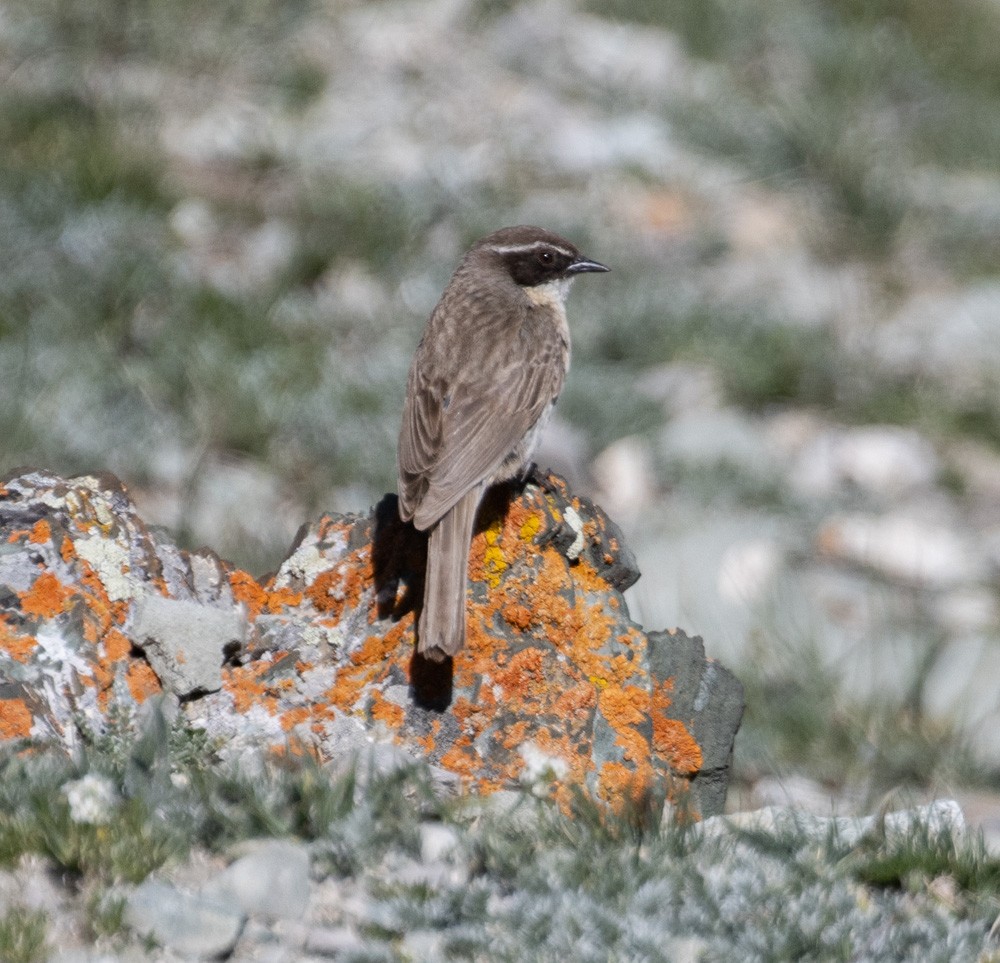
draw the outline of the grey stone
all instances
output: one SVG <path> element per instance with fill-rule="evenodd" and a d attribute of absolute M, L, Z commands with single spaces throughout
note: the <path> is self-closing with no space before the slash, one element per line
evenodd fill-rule
<path fill-rule="evenodd" d="M 146 880 L 127 899 L 124 918 L 127 925 L 140 936 L 147 937 L 189 959 L 208 959 L 220 956 L 230 951 L 236 943 L 244 923 L 244 916 L 233 900 L 215 899 L 200 893 L 184 892 L 167 883 L 156 880 Z"/>
<path fill-rule="evenodd" d="M 221 669 L 227 652 L 234 647 L 241 647 L 246 634 L 246 618 L 236 606 L 223 609 L 210 607 L 193 601 L 169 598 L 149 592 L 137 601 L 133 625 L 133 634 L 164 687 L 179 696 L 186 696 L 199 692 L 214 692 L 222 687 Z"/>
<path fill-rule="evenodd" d="M 848 429 L 838 428 L 818 431 L 812 440 L 801 447 L 791 467 L 790 480 L 794 488 L 808 497 L 829 497 L 849 484 L 879 496 L 897 498 L 914 490 L 932 488 L 941 468 L 931 443 L 915 430 L 885 425 L 874 425 Z"/>
<path fill-rule="evenodd" d="M 120 963 L 125 957 L 103 952 L 84 949 L 65 949 L 47 957 L 47 963 Z"/>
<path fill-rule="evenodd" d="M 305 914 L 310 894 L 310 860 L 308 848 L 304 844 L 281 840 L 267 840 L 256 844 L 253 851 L 237 860 L 205 886 L 203 892 L 209 898 L 225 902 L 235 902 L 244 914 L 274 919 L 299 919 Z"/>
<path fill-rule="evenodd" d="M 670 684 L 671 703 L 666 713 L 668 717 L 683 722 L 701 750 L 702 764 L 691 783 L 692 801 L 700 814 L 718 813 L 723 811 L 734 742 L 745 706 L 743 687 L 737 678 L 719 663 L 706 657 L 701 637 L 689 637 L 679 629 L 672 632 L 648 632 L 651 675 L 662 684 Z"/>
<path fill-rule="evenodd" d="M 404 935 L 401 946 L 405 958 L 415 960 L 437 960 L 446 958 L 445 947 L 445 935 L 438 930 L 422 929 L 415 929 L 409 931 Z"/>
<path fill-rule="evenodd" d="M 357 953 L 365 949 L 365 943 L 354 929 L 348 926 L 316 926 L 308 928 L 302 944 L 305 951 L 337 958 L 340 954 Z"/>
<path fill-rule="evenodd" d="M 666 940 L 664 947 L 664 958 L 676 963 L 699 963 L 703 960 L 708 959 L 709 943 L 705 940 L 698 937 L 685 937 Z"/>
<path fill-rule="evenodd" d="M 867 837 L 879 837 L 891 842 L 905 840 L 918 830 L 925 831 L 931 840 L 947 835 L 955 839 L 966 831 L 966 821 L 960 805 L 954 800 L 944 799 L 910 809 L 861 817 L 837 816 L 823 816 L 795 808 L 776 806 L 728 815 L 711 817 L 700 824 L 700 830 L 710 836 L 737 830 L 752 830 L 776 835 L 786 832 L 803 832 L 819 841 L 826 841 L 833 832 L 836 841 L 853 847 Z"/>
<path fill-rule="evenodd" d="M 982 579 L 988 573 L 985 561 L 971 537 L 955 528 L 950 519 L 935 520 L 931 507 L 911 506 L 876 515 L 858 512 L 843 513 L 827 519 L 820 528 L 816 539 L 818 551 L 829 558 L 872 569 L 890 579 L 926 588 L 943 589 Z"/>
<path fill-rule="evenodd" d="M 441 823 L 430 822 L 419 825 L 421 858 L 428 863 L 450 858 L 455 855 L 460 843 L 460 836 L 454 827 Z"/>

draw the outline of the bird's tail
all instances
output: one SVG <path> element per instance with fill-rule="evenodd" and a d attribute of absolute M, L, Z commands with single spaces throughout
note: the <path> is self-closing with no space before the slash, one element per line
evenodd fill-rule
<path fill-rule="evenodd" d="M 466 632 L 466 597 L 468 558 L 476 514 L 483 487 L 477 486 L 460 499 L 440 520 L 431 531 L 429 537 L 423 608 L 418 625 L 419 642 L 418 651 L 428 659 L 439 661 L 456 654 L 464 645 Z"/>

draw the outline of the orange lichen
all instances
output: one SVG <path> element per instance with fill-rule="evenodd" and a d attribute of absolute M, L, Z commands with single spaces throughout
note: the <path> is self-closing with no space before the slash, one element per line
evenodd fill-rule
<path fill-rule="evenodd" d="M 440 765 L 468 780 L 476 776 L 481 764 L 481 760 L 475 751 L 471 739 L 464 735 L 457 738 L 446 752 L 441 756 Z"/>
<path fill-rule="evenodd" d="M 5 652 L 18 662 L 27 663 L 30 659 L 37 646 L 37 640 L 34 636 L 21 634 L 10 628 L 2 617 L 0 617 L 0 650 Z"/>
<path fill-rule="evenodd" d="M 683 722 L 666 716 L 667 710 L 670 706 L 673 680 L 669 679 L 654 689 L 652 701 L 653 735 L 652 742 L 654 752 L 667 761 L 672 770 L 682 774 L 691 775 L 702 769 L 703 755 L 699 745 Z"/>
<path fill-rule="evenodd" d="M 564 718 L 572 718 L 587 712 L 593 708 L 596 703 L 596 694 L 593 686 L 581 683 L 561 693 L 555 702 L 554 709 L 557 714 Z"/>
<path fill-rule="evenodd" d="M 277 706 L 276 698 L 268 694 L 268 685 L 259 678 L 270 670 L 270 664 L 258 663 L 243 667 L 235 667 L 224 669 L 223 676 L 223 687 L 233 696 L 235 712 L 244 713 L 255 705 L 260 705 L 274 716 Z"/>
<path fill-rule="evenodd" d="M 289 757 L 293 757 L 299 759 L 308 756 L 317 757 L 315 750 L 311 747 L 304 744 L 300 739 L 293 735 L 287 738 L 284 743 L 270 746 L 268 750 L 270 755 L 277 759 L 284 759 Z"/>
<path fill-rule="evenodd" d="M 162 688 L 158 678 L 148 663 L 141 659 L 134 659 L 130 663 L 126 671 L 125 679 L 130 693 L 137 703 L 142 703 L 148 698 L 161 692 Z"/>
<path fill-rule="evenodd" d="M 30 737 L 33 722 L 33 716 L 24 701 L 20 699 L 0 699 L 0 739 L 5 740 Z"/>
<path fill-rule="evenodd" d="M 119 607 L 116 611 L 98 574 L 87 561 L 83 559 L 79 580 L 82 586 L 89 591 L 82 594 L 89 610 L 98 618 L 101 632 L 109 631 L 114 621 L 123 622 L 128 610 L 128 603 L 115 603 Z"/>
<path fill-rule="evenodd" d="M 308 706 L 294 707 L 283 712 L 280 718 L 280 724 L 283 731 L 288 732 L 295 727 L 302 723 L 310 720 L 312 716 L 312 709 Z"/>
<path fill-rule="evenodd" d="M 602 764 L 598 777 L 598 786 L 599 794 L 606 800 L 622 796 L 625 789 L 631 785 L 634 779 L 634 770 L 618 762 L 609 761 Z"/>
<path fill-rule="evenodd" d="M 21 603 L 21 609 L 26 615 L 44 618 L 53 618 L 64 611 L 67 601 L 74 593 L 60 582 L 52 572 L 43 572 L 35 581 L 30 589 L 22 593 L 18 593 Z"/>
<path fill-rule="evenodd" d="M 511 600 L 506 603 L 502 608 L 501 613 L 505 621 L 514 628 L 522 632 L 527 630 L 531 625 L 533 620 L 531 610 L 526 606 L 518 602 Z"/>
<path fill-rule="evenodd" d="M 295 591 L 286 587 L 277 589 L 269 590 L 267 594 L 267 609 L 269 613 L 275 613 L 279 612 L 284 608 L 295 608 L 301 604 L 303 597 L 303 593 Z"/>
<path fill-rule="evenodd" d="M 621 763 L 610 761 L 603 764 L 598 775 L 598 795 L 615 810 L 619 812 L 630 803 L 634 805 L 640 804 L 652 787 L 651 773 L 647 769 L 634 770 Z"/>
<path fill-rule="evenodd" d="M 543 654 L 540 649 L 532 647 L 523 650 L 515 654 L 508 665 L 494 671 L 494 681 L 507 693 L 515 693 L 522 696 L 531 690 L 544 684 L 543 663 Z"/>
<path fill-rule="evenodd" d="M 237 569 L 229 573 L 229 579 L 234 599 L 246 605 L 249 618 L 252 620 L 257 618 L 267 602 L 267 593 L 252 575 L 242 570 Z"/>
<path fill-rule="evenodd" d="M 641 689 L 637 687 L 620 688 L 610 684 L 600 693 L 600 706 L 602 714 L 615 729 L 619 729 L 625 726 L 640 724 L 644 719 L 646 714 L 644 710 L 648 700 L 648 695 Z"/>
<path fill-rule="evenodd" d="M 450 708 L 458 724 L 460 731 L 474 741 L 478 738 L 487 727 L 492 719 L 493 714 L 486 711 L 484 705 L 476 703 L 463 696 L 455 700 Z"/>
<path fill-rule="evenodd" d="M 346 711 L 353 710 L 367 685 L 369 681 L 365 675 L 349 671 L 346 666 L 342 666 L 336 676 L 333 684 L 325 694 L 325 698 L 332 704 Z"/>
<path fill-rule="evenodd" d="M 397 647 L 399 636 L 398 626 L 394 626 L 391 630 L 384 635 L 375 634 L 367 636 L 362 646 L 352 652 L 350 658 L 352 663 L 357 666 L 378 666 L 391 657 Z"/>
<path fill-rule="evenodd" d="M 349 557 L 335 567 L 321 572 L 306 590 L 306 595 L 318 611 L 338 618 L 346 608 L 356 608 L 360 603 L 363 592 L 372 585 L 373 577 L 372 564 L 366 553 L 358 553 Z M 374 611 L 370 615 L 370 620 L 374 619 Z"/>
<path fill-rule="evenodd" d="M 74 545 L 71 539 L 67 536 L 63 538 L 63 539 L 60 549 L 60 554 L 64 562 L 69 563 L 73 561 L 76 557 L 76 553 Z"/>
<path fill-rule="evenodd" d="M 639 687 L 631 686 L 623 688 L 614 685 L 610 685 L 601 691 L 598 704 L 602 715 L 616 733 L 616 744 L 623 748 L 626 760 L 638 765 L 647 763 L 649 755 L 649 744 L 638 728 L 649 718 L 646 710 L 649 700 L 648 694 Z"/>
<path fill-rule="evenodd" d="M 667 760 L 672 770 L 687 775 L 692 775 L 700 771 L 703 761 L 701 748 L 682 722 L 656 714 L 653 719 L 653 747 L 656 754 Z"/>
<path fill-rule="evenodd" d="M 405 711 L 401 706 L 386 699 L 377 689 L 373 694 L 373 699 L 370 712 L 372 718 L 383 723 L 393 729 L 401 728 L 405 720 Z"/>
<path fill-rule="evenodd" d="M 540 556 L 540 566 L 536 564 L 533 584 L 522 583 L 511 587 L 512 594 L 518 597 L 529 596 L 532 601 L 532 609 L 535 621 L 540 624 L 546 624 L 560 637 L 568 640 L 580 626 L 571 604 L 563 593 L 573 585 L 565 561 L 555 550 L 547 549 Z M 549 639 L 557 641 L 550 633 Z"/>
<path fill-rule="evenodd" d="M 131 642 L 120 630 L 112 628 L 103 636 L 103 657 L 99 664 L 106 667 L 110 675 L 112 665 L 128 658 L 132 648 Z"/>
<path fill-rule="evenodd" d="M 505 727 L 504 730 L 497 735 L 497 741 L 504 747 L 510 749 L 515 749 L 527 741 L 529 732 L 529 724 L 527 720 L 519 719 L 519 720 Z"/>
<path fill-rule="evenodd" d="M 346 711 L 355 711 L 361 707 L 362 697 L 368 693 L 373 685 L 381 681 L 394 665 L 404 672 L 409 672 L 407 655 L 408 651 L 407 637 L 412 638 L 413 615 L 409 613 L 383 635 L 368 635 L 362 645 L 351 653 L 349 661 L 340 666 L 334 683 L 325 695 L 326 700 L 333 705 Z"/>
<path fill-rule="evenodd" d="M 44 519 L 39 519 L 33 527 L 28 537 L 28 542 L 36 544 L 43 544 L 48 543 L 51 539 L 51 529 L 48 521 Z"/>

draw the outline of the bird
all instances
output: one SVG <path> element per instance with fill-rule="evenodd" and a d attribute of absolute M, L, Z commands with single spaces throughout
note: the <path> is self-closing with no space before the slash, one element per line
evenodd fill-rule
<path fill-rule="evenodd" d="M 570 360 L 570 338 L 565 303 L 572 281 L 583 273 L 609 271 L 608 267 L 585 256 L 569 240 L 541 227 L 521 225 L 502 228 L 475 242 L 461 260 L 429 318 L 409 369 L 398 447 L 398 509 L 401 520 L 429 534 L 423 603 L 417 626 L 417 652 L 425 658 L 439 663 L 459 652 L 465 644 L 467 568 L 477 509 L 488 487 L 523 476 L 566 379 Z"/>

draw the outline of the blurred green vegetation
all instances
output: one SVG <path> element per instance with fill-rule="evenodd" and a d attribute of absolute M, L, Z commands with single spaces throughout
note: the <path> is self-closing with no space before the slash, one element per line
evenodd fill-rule
<path fill-rule="evenodd" d="M 425 765 L 401 766 L 384 773 L 362 757 L 335 775 L 308 757 L 220 759 L 200 732 L 149 707 L 142 725 L 124 719 L 71 760 L 56 751 L 0 754 L 0 863 L 15 867 L 26 855 L 66 885 L 60 928 L 41 911 L 14 905 L 0 919 L 0 953 L 14 963 L 46 959 L 48 934 L 59 951 L 67 923 L 86 909 L 90 941 L 106 953 L 134 954 L 139 937 L 122 924 L 129 885 L 157 872 L 192 883 L 217 872 L 205 854 L 229 860 L 246 852 L 246 841 L 271 837 L 308 842 L 314 884 L 335 883 L 344 913 L 337 923 L 357 929 L 366 942 L 365 957 L 396 955 L 407 932 L 434 932 L 455 958 L 523 959 L 526 952 L 557 960 L 585 944 L 587 960 L 651 958 L 679 953 L 689 935 L 715 960 L 752 945 L 763 959 L 796 959 L 825 946 L 825 959 L 849 961 L 880 947 L 879 959 L 977 960 L 997 911 L 998 864 L 977 839 L 915 816 L 907 832 L 874 827 L 858 839 L 856 828 L 806 819 L 736 826 L 625 818 L 581 797 L 572 817 L 526 790 L 504 800 L 442 799 Z M 106 787 L 110 801 L 93 823 L 75 818 L 66 796 L 85 779 Z M 455 843 L 445 857 L 425 857 L 422 840 L 429 825 L 448 831 Z M 929 889 L 946 880 L 952 897 L 940 902 Z"/>
<path fill-rule="evenodd" d="M 406 362 L 421 321 L 395 295 L 400 279 L 429 269 L 442 284 L 450 263 L 427 247 L 427 234 L 446 220 L 463 241 L 515 216 L 525 185 L 516 178 L 456 197 L 431 177 L 407 188 L 346 173 L 315 175 L 268 151 L 196 169 L 165 151 L 161 128 L 170 99 L 154 88 L 214 77 L 227 84 L 249 84 L 260 99 L 302 111 L 325 89 L 324 65 L 302 43 L 302 30 L 323 14 L 312 0 L 160 4 L 146 0 L 14 0 L 0 48 L 8 80 L 0 89 L 0 262 L 0 356 L 3 465 L 34 461 L 63 471 L 108 467 L 136 480 L 156 475 L 149 453 L 170 442 L 179 450 L 236 452 L 278 469 L 308 508 L 316 507 L 332 485 L 360 482 L 373 492 L 392 485 L 394 435 Z M 905 185 L 914 170 L 995 171 L 1000 151 L 999 11 L 985 0 L 885 0 L 879 3 L 718 0 L 702 4 L 613 0 L 589 6 L 596 14 L 668 28 L 691 54 L 715 65 L 714 81 L 702 91 L 658 105 L 683 137 L 775 190 L 814 196 L 825 228 L 809 241 L 825 259 L 870 259 L 890 293 L 906 283 L 898 252 L 914 235 L 929 239 L 933 259 L 964 276 L 997 272 L 998 234 L 915 204 Z M 623 271 L 609 292 L 588 292 L 588 312 L 613 321 L 581 341 L 562 413 L 585 429 L 593 446 L 656 427 L 657 412 L 628 396 L 627 380 L 636 369 L 682 357 L 716 366 L 730 401 L 753 408 L 792 404 L 823 406 L 852 421 L 889 420 L 1000 442 L 1000 403 L 990 391 L 965 396 L 912 380 L 872 379 L 829 330 L 785 322 L 752 305 L 739 312 L 700 295 L 675 308 L 667 293 L 673 281 L 726 253 L 710 246 L 662 272 L 664 266 L 579 222 L 575 237 L 617 253 Z M 275 272 L 226 286 L 185 265 L 170 214 L 191 197 L 203 201 L 223 238 L 239 237 L 278 217 L 290 230 L 290 253 Z M 365 318 L 316 302 L 323 285 L 340 267 L 361 264 L 389 295 Z M 657 271 L 662 282 L 646 297 L 622 301 L 623 286 L 643 290 Z M 120 70 L 149 71 L 143 84 L 121 79 Z M 516 7 L 491 6 L 494 19 Z"/>
<path fill-rule="evenodd" d="M 0 918 L 0 950 L 6 963 L 39 963 L 48 958 L 47 935 L 48 918 L 43 911 L 16 907 L 6 911 Z"/>
<path fill-rule="evenodd" d="M 901 224 L 903 211 L 893 200 L 892 181 L 914 162 L 995 170 L 1000 152 L 1000 53 L 994 41 L 1000 28 L 1000 12 L 990 0 L 806 0 L 713 0 L 695 5 L 679 0 L 610 0 L 589 7 L 598 14 L 676 30 L 691 55 L 724 65 L 729 104 L 699 104 L 693 113 L 685 114 L 686 128 L 714 149 L 750 160 L 760 174 L 795 181 L 802 179 L 828 192 L 855 242 L 887 244 Z"/>

